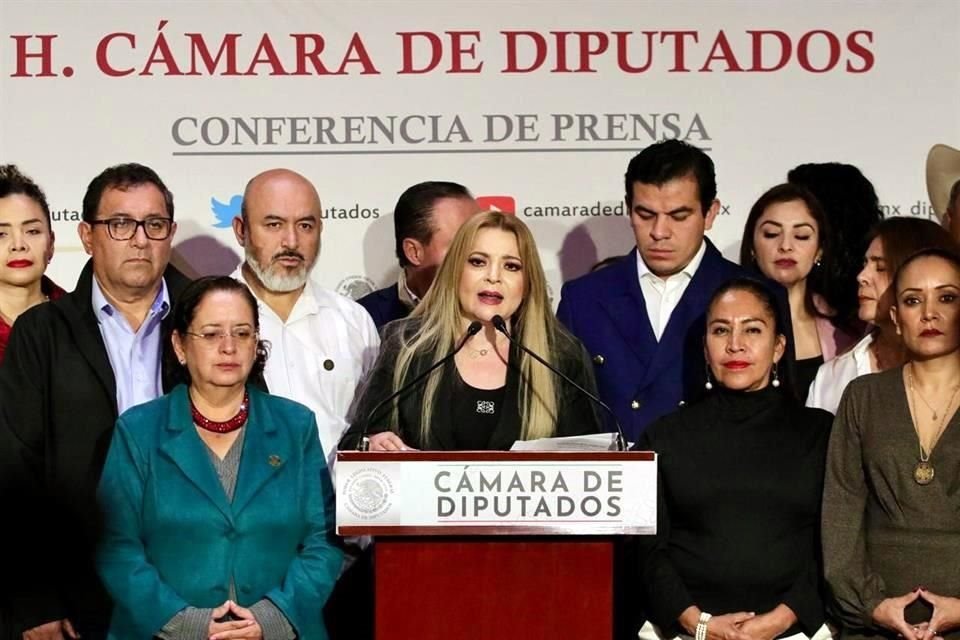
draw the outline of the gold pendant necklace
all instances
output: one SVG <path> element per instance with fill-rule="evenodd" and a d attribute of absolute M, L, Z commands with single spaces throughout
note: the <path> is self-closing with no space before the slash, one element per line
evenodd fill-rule
<path fill-rule="evenodd" d="M 930 484 L 935 477 L 935 469 L 929 459 L 945 428 L 950 409 L 955 399 L 960 385 L 956 385 L 947 404 L 944 408 L 939 427 L 931 444 L 929 452 L 924 450 L 916 417 L 911 412 L 911 419 L 918 439 L 919 453 L 919 460 L 914 469 L 913 475 L 916 483 L 922 486 Z M 909 392 L 915 408 L 916 406 L 916 397 L 919 397 L 932 413 L 932 419 L 935 423 L 939 415 L 915 387 L 913 373 L 912 375 L 913 364 L 910 363 L 907 373 Z"/>

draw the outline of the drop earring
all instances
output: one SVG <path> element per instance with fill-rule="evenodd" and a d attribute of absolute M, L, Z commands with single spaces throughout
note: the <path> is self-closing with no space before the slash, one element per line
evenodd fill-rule
<path fill-rule="evenodd" d="M 705 371 L 706 381 L 704 386 L 707 391 L 711 391 L 714 387 L 714 386 L 711 380 L 711 375 L 709 365 L 705 363 Z"/>
<path fill-rule="evenodd" d="M 778 375 L 778 364 L 774 362 L 773 371 L 773 378 L 771 384 L 774 388 L 779 388 L 781 384 Z"/>

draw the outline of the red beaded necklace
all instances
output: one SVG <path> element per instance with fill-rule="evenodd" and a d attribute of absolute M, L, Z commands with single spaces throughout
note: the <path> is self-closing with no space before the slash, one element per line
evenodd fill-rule
<path fill-rule="evenodd" d="M 192 417 L 195 424 L 201 428 L 213 432 L 223 434 L 235 431 L 242 427 L 247 420 L 249 412 L 249 395 L 245 390 L 243 401 L 237 414 L 226 421 L 220 422 L 211 420 L 202 415 L 193 402 L 192 398 L 190 398 L 190 405 Z"/>

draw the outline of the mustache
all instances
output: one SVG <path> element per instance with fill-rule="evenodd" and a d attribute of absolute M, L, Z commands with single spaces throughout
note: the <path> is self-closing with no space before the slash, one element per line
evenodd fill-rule
<path fill-rule="evenodd" d="M 306 262 L 305 256 L 295 251 L 284 251 L 274 255 L 271 259 L 271 261 L 276 261 L 280 259 L 287 258 L 296 258 L 302 261 Z"/>

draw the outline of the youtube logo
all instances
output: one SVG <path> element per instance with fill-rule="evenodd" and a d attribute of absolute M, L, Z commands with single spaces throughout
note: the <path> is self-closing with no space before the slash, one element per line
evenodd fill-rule
<path fill-rule="evenodd" d="M 515 200 L 512 196 L 500 195 L 494 195 L 490 196 L 479 196 L 475 198 L 482 211 L 497 211 L 505 213 L 515 214 L 516 210 L 516 204 Z"/>

